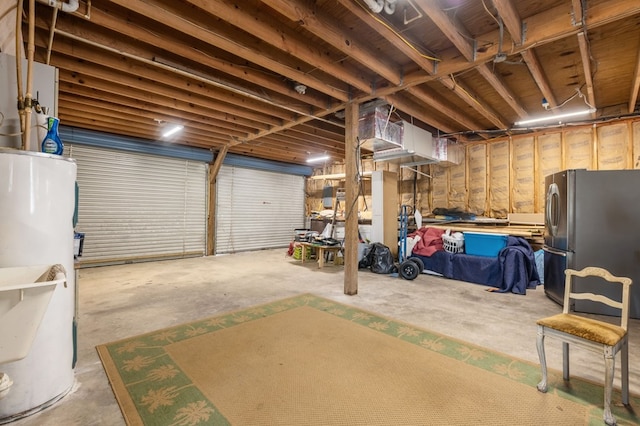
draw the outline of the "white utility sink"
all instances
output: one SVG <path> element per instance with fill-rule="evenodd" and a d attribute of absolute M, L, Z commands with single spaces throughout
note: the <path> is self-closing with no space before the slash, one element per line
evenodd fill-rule
<path fill-rule="evenodd" d="M 19 360 L 27 356 L 39 326 L 46 311 L 54 291 L 58 284 L 66 283 L 66 273 L 62 265 L 40 265 L 36 266 L 0 268 L 0 364 Z"/>

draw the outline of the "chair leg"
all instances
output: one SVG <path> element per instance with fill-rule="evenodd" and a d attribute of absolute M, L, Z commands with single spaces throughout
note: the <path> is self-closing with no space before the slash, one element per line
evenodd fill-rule
<path fill-rule="evenodd" d="M 615 367 L 615 358 L 612 347 L 607 347 L 605 347 L 604 355 L 605 367 L 605 381 L 604 404 L 604 410 L 603 419 L 607 425 L 616 425 L 616 420 L 611 411 L 611 400 Z"/>
<path fill-rule="evenodd" d="M 628 355 L 628 341 L 625 341 L 622 347 L 621 352 L 621 371 L 622 393 L 622 401 L 624 405 L 629 405 L 629 378 Z"/>
<path fill-rule="evenodd" d="M 569 381 L 570 377 L 569 353 L 569 343 L 565 342 L 562 342 L 563 356 L 563 378 L 565 381 Z"/>
<path fill-rule="evenodd" d="M 537 337 L 536 344 L 541 367 L 542 377 L 540 382 L 538 383 L 537 388 L 540 392 L 547 392 L 548 388 L 547 377 L 547 369 L 544 342 L 545 335 L 544 334 L 544 327 L 539 325 L 538 326 Z"/>

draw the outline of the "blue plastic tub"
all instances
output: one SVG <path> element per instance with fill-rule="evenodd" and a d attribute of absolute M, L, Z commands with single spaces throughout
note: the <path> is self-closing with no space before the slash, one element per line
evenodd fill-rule
<path fill-rule="evenodd" d="M 464 232 L 465 250 L 465 254 L 489 257 L 497 257 L 500 251 L 505 247 L 506 247 L 508 235 L 504 234 L 490 233 L 484 233 Z"/>

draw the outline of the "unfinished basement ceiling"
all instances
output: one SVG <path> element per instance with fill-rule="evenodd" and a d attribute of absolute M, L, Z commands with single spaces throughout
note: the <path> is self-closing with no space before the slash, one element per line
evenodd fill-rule
<path fill-rule="evenodd" d="M 63 125 L 147 139 L 162 143 L 161 133 L 167 123 L 184 125 L 184 130 L 173 137 L 170 142 L 219 151 L 226 144 L 233 153 L 303 165 L 308 157 L 326 153 L 334 160 L 344 159 L 344 122 L 339 113 L 348 101 L 366 102 L 379 99 L 393 106 L 398 116 L 436 134 L 448 135 L 462 142 L 485 140 L 523 132 L 513 122 L 542 115 L 594 107 L 598 110 L 586 118 L 618 117 L 636 113 L 639 80 L 640 4 L 637 0 L 396 0 L 272 0 L 215 1 L 207 0 L 97 0 L 79 3 L 77 11 L 67 14 L 39 2 L 36 7 L 35 60 L 59 68 L 59 116 Z M 26 20 L 29 4 L 26 0 L 23 30 L 25 43 L 28 35 Z M 377 4 L 387 6 L 377 14 Z"/>

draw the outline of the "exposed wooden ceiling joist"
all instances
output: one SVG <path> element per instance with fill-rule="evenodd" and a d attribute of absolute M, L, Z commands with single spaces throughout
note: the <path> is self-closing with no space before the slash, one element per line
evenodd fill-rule
<path fill-rule="evenodd" d="M 375 13 L 361 0 L 246 0 L 240 3 L 229 0 L 93 0 L 90 6 L 82 1 L 76 13 L 58 13 L 56 19 L 51 7 L 37 3 L 36 61 L 49 62 L 60 69 L 60 114 L 63 124 L 110 131 L 158 141 L 158 121 L 181 120 L 188 124 L 181 136 L 172 141 L 214 150 L 226 146 L 229 152 L 303 164 L 307 152 L 321 148 L 337 158 L 344 154 L 344 123 L 338 114 L 349 103 L 382 99 L 398 110 L 399 115 L 438 135 L 449 134 L 460 140 L 479 140 L 510 133 L 513 121 L 542 112 L 541 99 L 546 98 L 552 108 L 558 107 L 558 99 L 569 99 L 575 84 L 584 84 L 587 102 L 598 108 L 597 116 L 620 105 L 630 112 L 636 111 L 640 73 L 640 6 L 636 0 L 598 0 L 585 3 L 577 0 L 541 0 L 443 1 L 414 0 L 405 8 L 397 4 L 394 13 Z M 617 78 L 617 91 L 603 83 Z M 604 33 L 613 40 L 601 40 Z"/>

